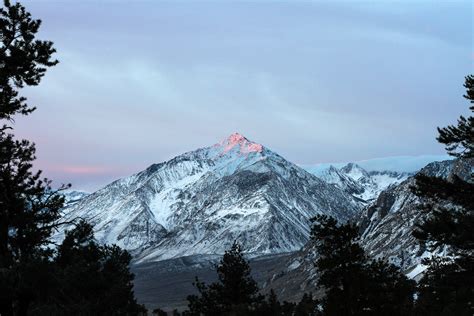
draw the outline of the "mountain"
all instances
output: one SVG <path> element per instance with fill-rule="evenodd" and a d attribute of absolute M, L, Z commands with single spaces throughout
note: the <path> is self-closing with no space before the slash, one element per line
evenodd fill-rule
<path fill-rule="evenodd" d="M 330 165 L 324 168 L 315 168 L 309 167 L 307 170 L 324 181 L 334 185 L 357 198 L 363 201 L 367 202 L 377 198 L 380 193 L 392 185 L 400 183 L 407 179 L 412 174 L 406 172 L 384 171 L 368 171 L 355 163 L 349 163 L 339 168 L 332 165 Z"/>
<path fill-rule="evenodd" d="M 412 234 L 415 224 L 423 220 L 425 216 L 420 210 L 423 201 L 412 193 L 410 188 L 415 184 L 414 176 L 398 185 L 383 191 L 376 200 L 363 211 L 359 222 L 362 234 L 361 243 L 370 255 L 377 257 L 383 257 L 400 266 L 403 270 L 411 273 L 410 275 L 414 277 L 421 272 L 420 264 L 421 258 L 431 255 L 426 249 L 422 248 Z M 449 180 L 455 175 L 467 181 L 473 169 L 474 160 L 452 160 L 430 163 L 419 172 L 430 176 L 442 177 Z"/>
<path fill-rule="evenodd" d="M 362 212 L 358 221 L 361 233 L 361 244 L 370 256 L 377 258 L 384 258 L 397 265 L 411 278 L 419 278 L 425 267 L 421 263 L 422 258 L 430 256 L 430 252 L 423 248 L 412 235 L 416 223 L 422 221 L 425 216 L 420 207 L 423 201 L 412 193 L 410 187 L 416 183 L 413 175 L 400 183 L 391 185 L 381 192 L 378 197 L 366 206 Z M 318 275 L 314 265 L 317 258 L 317 254 L 313 245 L 313 241 L 309 241 L 302 249 L 285 259 L 286 263 L 280 264 L 277 269 L 273 270 L 269 279 L 264 285 L 266 290 L 273 288 L 281 298 L 289 300 L 299 300 L 302 293 L 311 291 L 315 293 L 316 289 L 315 285 Z M 474 159 L 469 160 L 451 160 L 430 163 L 419 171 L 425 175 L 441 177 L 449 180 L 455 175 L 467 181 L 474 168 Z M 351 173 L 362 178 L 368 176 L 360 170 L 354 170 L 354 166 L 346 168 L 343 174 Z M 447 249 L 437 249 L 437 253 L 445 253 Z"/>
<path fill-rule="evenodd" d="M 218 144 L 183 154 L 166 162 L 152 165 L 145 170 L 129 177 L 118 180 L 91 194 L 64 209 L 64 217 L 69 220 L 79 217 L 89 219 L 95 226 L 96 236 L 99 241 L 105 243 L 115 243 L 133 253 L 137 262 L 149 262 L 198 254 L 203 255 L 221 254 L 237 239 L 248 253 L 256 255 L 288 252 L 300 249 L 309 239 L 309 219 L 319 213 L 328 214 L 342 221 L 352 219 L 360 212 L 361 204 L 348 193 L 333 185 L 327 183 L 261 145 L 248 140 L 236 132 Z"/>
<path fill-rule="evenodd" d="M 317 173 L 322 170 L 327 170 L 331 165 L 339 169 L 350 163 L 354 163 L 361 167 L 368 172 L 373 171 L 390 171 L 400 173 L 410 173 L 412 174 L 417 172 L 430 163 L 443 161 L 452 159 L 454 158 L 446 154 L 442 155 L 429 155 L 407 156 L 393 156 L 355 161 L 342 162 L 322 163 L 301 166 L 306 170 L 312 173 Z"/>
<path fill-rule="evenodd" d="M 90 193 L 84 191 L 72 190 L 66 190 L 61 192 L 65 199 L 65 204 L 69 206 L 76 203 L 80 200 L 88 196 Z"/>

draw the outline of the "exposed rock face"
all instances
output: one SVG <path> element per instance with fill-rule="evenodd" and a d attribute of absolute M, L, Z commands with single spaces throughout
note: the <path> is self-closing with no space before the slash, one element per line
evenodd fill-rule
<path fill-rule="evenodd" d="M 367 207 L 363 212 L 359 222 L 361 227 L 362 237 L 361 242 L 370 255 L 377 257 L 382 257 L 387 258 L 394 263 L 400 266 L 404 271 L 409 271 L 419 265 L 423 255 L 428 255 L 412 235 L 415 224 L 421 222 L 426 215 L 421 212 L 420 208 L 422 201 L 412 193 L 410 187 L 415 184 L 414 177 L 411 177 L 399 185 L 388 189 L 382 192 L 375 202 Z M 449 160 L 451 161 L 436 162 L 429 164 L 419 172 L 431 176 L 441 177 L 450 180 L 455 174 L 464 180 L 468 180 L 472 171 L 474 160 Z"/>
<path fill-rule="evenodd" d="M 280 299 L 295 302 L 300 301 L 304 293 L 311 293 L 317 298 L 322 296 L 323 292 L 315 286 L 318 278 L 318 272 L 315 265 L 318 255 L 314 248 L 314 244 L 310 241 L 299 251 L 294 253 L 287 257 L 283 257 L 278 265 L 276 265 L 268 272 L 271 276 L 262 286 L 264 292 L 269 292 L 273 289 Z"/>
<path fill-rule="evenodd" d="M 69 206 L 88 196 L 90 194 L 89 193 L 84 191 L 70 190 L 64 190 L 66 191 L 61 191 L 61 194 L 64 196 L 65 200 L 65 202 L 64 200 L 66 206 Z"/>

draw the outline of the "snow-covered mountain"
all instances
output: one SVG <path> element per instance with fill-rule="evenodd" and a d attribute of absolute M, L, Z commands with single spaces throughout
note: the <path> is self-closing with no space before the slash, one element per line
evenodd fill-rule
<path fill-rule="evenodd" d="M 76 203 L 80 200 L 88 196 L 90 193 L 84 191 L 72 190 L 66 190 L 61 192 L 65 199 L 65 204 L 70 206 L 71 205 Z"/>
<path fill-rule="evenodd" d="M 420 264 L 422 257 L 431 255 L 424 250 L 412 235 L 415 224 L 421 222 L 426 215 L 420 211 L 423 201 L 412 193 L 411 188 L 415 183 L 414 177 L 410 177 L 399 185 L 391 187 L 381 193 L 377 199 L 362 212 L 359 222 L 362 234 L 361 240 L 362 244 L 369 254 L 374 257 L 383 257 L 400 266 L 403 270 L 410 272 Z M 469 180 L 474 164 L 474 160 L 450 160 L 430 163 L 419 172 L 431 176 L 441 177 L 449 180 L 455 175 L 467 181 Z M 417 276 L 413 272 L 411 276 Z"/>
<path fill-rule="evenodd" d="M 393 156 L 354 161 L 339 162 L 319 163 L 308 165 L 303 165 L 304 169 L 313 173 L 317 173 L 318 171 L 328 169 L 331 165 L 339 169 L 350 163 L 354 163 L 361 167 L 368 172 L 373 171 L 391 171 L 399 173 L 415 173 L 419 171 L 424 167 L 430 163 L 448 160 L 452 160 L 454 158 L 446 154 L 441 155 L 428 155 L 406 156 Z"/>
<path fill-rule="evenodd" d="M 370 256 L 377 258 L 384 258 L 397 265 L 410 277 L 417 278 L 424 268 L 421 262 L 422 258 L 432 255 L 422 247 L 412 235 L 415 225 L 421 221 L 426 215 L 421 210 L 422 201 L 412 193 L 411 188 L 415 183 L 415 176 L 411 176 L 399 184 L 392 185 L 380 193 L 378 197 L 364 208 L 358 221 L 361 232 L 361 244 Z M 318 275 L 314 263 L 318 256 L 311 240 L 299 251 L 291 255 L 283 265 L 274 271 L 274 275 L 265 285 L 266 289 L 277 289 L 277 293 L 286 299 L 298 299 L 297 294 L 317 290 L 315 286 Z M 431 176 L 441 177 L 449 180 L 455 175 L 467 181 L 474 169 L 474 159 L 469 160 L 450 160 L 430 163 L 418 172 Z M 447 249 L 439 249 L 441 253 Z"/>
<path fill-rule="evenodd" d="M 328 183 L 332 184 L 363 201 L 370 201 L 378 197 L 379 194 L 390 186 L 398 184 L 404 181 L 412 174 L 407 172 L 385 171 L 366 171 L 365 169 L 354 163 L 349 163 L 339 168 L 332 165 L 330 165 L 324 168 L 319 168 L 307 167 L 306 170 Z"/>
<path fill-rule="evenodd" d="M 94 224 L 97 240 L 106 243 L 114 243 L 131 251 L 138 262 L 154 261 L 196 254 L 222 254 L 234 240 L 238 240 L 247 252 L 255 255 L 299 250 L 309 238 L 309 218 L 319 213 L 331 215 L 342 221 L 354 218 L 360 211 L 361 205 L 353 196 L 333 185 L 327 183 L 261 145 L 250 141 L 236 132 L 218 144 L 186 153 L 166 162 L 152 165 L 145 170 L 129 177 L 118 180 L 91 194 L 64 209 L 64 218 L 71 219 L 79 217 L 86 218 Z"/>

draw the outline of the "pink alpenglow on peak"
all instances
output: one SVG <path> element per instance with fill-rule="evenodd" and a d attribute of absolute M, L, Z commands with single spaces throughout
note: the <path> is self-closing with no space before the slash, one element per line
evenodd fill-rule
<path fill-rule="evenodd" d="M 219 144 L 223 147 L 223 153 L 226 153 L 230 151 L 237 146 L 239 146 L 239 151 L 243 154 L 247 154 L 253 152 L 262 152 L 263 150 L 263 146 L 259 144 L 250 141 L 240 134 L 238 133 L 233 133 L 233 134 Z"/>

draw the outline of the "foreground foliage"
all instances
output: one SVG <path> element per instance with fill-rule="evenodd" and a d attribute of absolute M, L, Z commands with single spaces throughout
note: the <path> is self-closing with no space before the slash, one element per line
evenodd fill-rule
<path fill-rule="evenodd" d="M 414 193 L 426 200 L 423 211 L 427 213 L 427 219 L 419 224 L 414 234 L 429 250 L 446 249 L 451 253 L 451 257 L 439 257 L 435 256 L 423 262 L 429 266 L 424 277 L 419 284 L 419 296 L 417 304 L 417 312 L 428 315 L 474 315 L 474 309 L 474 176 L 471 172 L 469 179 L 462 179 L 456 176 L 449 179 L 420 175 L 416 177 L 416 185 L 413 189 Z M 439 133 L 438 141 L 445 144 L 449 154 L 458 158 L 468 160 L 472 167 L 474 162 L 474 116 L 466 118 L 462 116 L 458 119 L 458 125 L 438 129 Z M 470 75 L 465 78 L 466 93 L 464 97 L 474 104 L 474 76 Z M 470 105 L 470 110 L 474 113 L 474 106 Z"/>
<path fill-rule="evenodd" d="M 316 262 L 316 266 L 320 273 L 318 285 L 327 291 L 321 303 L 321 314 L 326 315 L 398 315 L 405 314 L 411 310 L 413 305 L 413 295 L 415 291 L 415 282 L 409 279 L 396 267 L 384 261 L 369 259 L 357 241 L 358 237 L 358 227 L 350 223 L 340 225 L 331 217 L 320 215 L 313 219 L 312 238 L 315 242 L 319 257 Z"/>
<path fill-rule="evenodd" d="M 13 134 L 13 122 L 15 115 L 29 115 L 36 109 L 27 104 L 27 99 L 18 93 L 23 87 L 38 85 L 48 69 L 59 62 L 51 57 L 55 52 L 52 42 L 35 40 L 41 21 L 33 19 L 20 3 L 12 4 L 6 0 L 0 11 L 0 119 L 4 124 L 0 127 L 0 315 L 137 315 L 145 311 L 133 298 L 132 283 L 133 276 L 129 271 L 130 255 L 116 246 L 100 246 L 94 241 L 91 225 L 81 222 L 67 234 L 61 245 L 57 249 L 51 242 L 51 236 L 58 227 L 66 223 L 59 222 L 64 201 L 63 196 L 51 188 L 49 180 L 41 178 L 41 171 L 32 172 L 35 155 L 35 145 L 26 140 L 16 140 Z M 60 190 L 69 187 L 64 185 Z"/>
<path fill-rule="evenodd" d="M 295 304 L 286 302 L 282 303 L 278 301 L 276 294 L 272 290 L 266 297 L 260 294 L 257 284 L 251 276 L 251 270 L 248 262 L 244 257 L 239 243 L 234 243 L 230 250 L 226 252 L 217 267 L 218 281 L 208 285 L 196 279 L 195 285 L 199 293 L 198 295 L 192 295 L 188 296 L 188 304 L 189 310 L 185 311 L 182 315 L 204 315 L 208 316 L 227 315 L 240 315 L 244 316 L 249 315 L 269 316 L 288 315 L 310 315 L 315 308 L 316 304 L 311 295 L 305 294 L 302 300 L 299 304 Z"/>
<path fill-rule="evenodd" d="M 257 285 L 250 275 L 250 268 L 247 261 L 243 257 L 240 246 L 235 242 L 229 251 L 226 252 L 217 267 L 218 281 L 208 285 L 196 279 L 195 285 L 200 295 L 194 295 L 188 296 L 189 306 L 189 310 L 188 315 L 222 315 L 247 314 L 251 311 L 256 309 L 261 302 L 263 298 L 258 294 L 259 290 Z"/>

